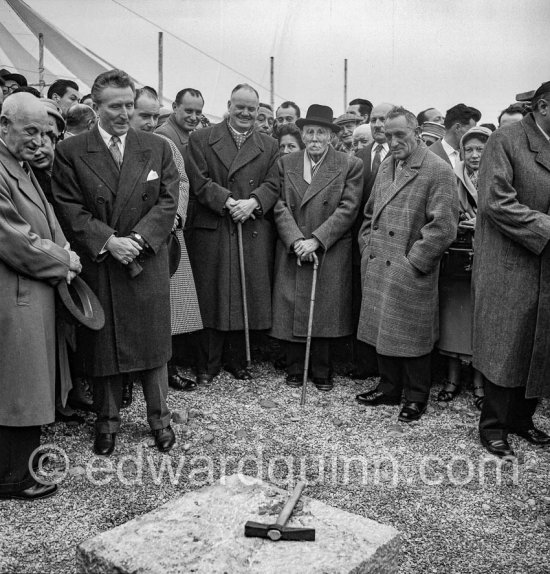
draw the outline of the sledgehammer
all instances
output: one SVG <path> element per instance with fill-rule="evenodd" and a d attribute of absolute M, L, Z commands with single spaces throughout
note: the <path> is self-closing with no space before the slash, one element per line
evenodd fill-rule
<path fill-rule="evenodd" d="M 315 541 L 315 529 L 299 527 L 300 528 L 287 527 L 285 525 L 293 511 L 296 504 L 300 497 L 305 485 L 305 481 L 299 481 L 292 494 L 281 511 L 275 523 L 273 524 L 265 524 L 252 521 L 245 522 L 245 537 L 255 537 L 268 538 L 274 541 L 283 540 L 295 541 L 299 540 L 308 541 Z"/>

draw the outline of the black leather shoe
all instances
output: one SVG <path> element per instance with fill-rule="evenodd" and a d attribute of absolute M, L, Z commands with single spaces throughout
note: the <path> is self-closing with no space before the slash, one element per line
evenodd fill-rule
<path fill-rule="evenodd" d="M 334 386 L 332 380 L 329 378 L 324 378 L 314 377 L 312 382 L 316 385 L 317 390 L 327 392 L 333 390 Z"/>
<path fill-rule="evenodd" d="M 73 387 L 69 392 L 67 402 L 71 408 L 90 412 L 93 411 L 93 401 L 90 387 L 86 379 L 78 377 L 73 380 Z"/>
<path fill-rule="evenodd" d="M 127 379 L 123 384 L 122 394 L 121 409 L 128 408 L 132 404 L 133 398 L 133 387 L 134 383 L 132 379 Z"/>
<path fill-rule="evenodd" d="M 515 453 L 509 444 L 507 440 L 503 439 L 488 440 L 481 437 L 480 440 L 483 447 L 490 453 L 500 458 L 511 457 L 515 457 Z"/>
<path fill-rule="evenodd" d="M 171 449 L 175 442 L 176 438 L 172 428 L 169 426 L 162 429 L 155 430 L 153 434 L 154 434 L 155 443 L 157 447 L 160 452 L 167 452 Z"/>
<path fill-rule="evenodd" d="M 168 381 L 169 387 L 179 391 L 189 392 L 197 390 L 197 385 L 196 381 L 183 377 L 178 374 L 173 374 L 168 377 Z"/>
<path fill-rule="evenodd" d="M 378 370 L 373 369 L 369 370 L 365 369 L 361 369 L 355 368 L 346 373 L 346 376 L 354 380 L 361 380 L 373 377 L 379 376 Z"/>
<path fill-rule="evenodd" d="M 510 431 L 513 433 L 527 441 L 532 444 L 538 446 L 550 446 L 550 436 L 546 433 L 536 428 L 531 428 L 531 429 L 520 431 Z"/>
<path fill-rule="evenodd" d="M 251 380 L 254 378 L 252 374 L 249 369 L 245 367 L 241 368 L 225 367 L 226 371 L 230 372 L 236 379 L 241 380 Z"/>
<path fill-rule="evenodd" d="M 107 456 L 111 454 L 114 450 L 115 444 L 116 433 L 96 433 L 94 444 L 94 450 L 95 454 L 103 456 Z"/>
<path fill-rule="evenodd" d="M 296 388 L 301 387 L 303 384 L 303 375 L 287 375 L 285 382 L 288 386 Z"/>
<path fill-rule="evenodd" d="M 356 395 L 356 401 L 364 405 L 368 406 L 391 405 L 399 405 L 402 399 L 398 398 L 391 397 L 376 389 L 369 391 Z"/>
<path fill-rule="evenodd" d="M 4 493 L 0 494 L 0 499 L 13 499 L 30 501 L 48 498 L 56 493 L 58 489 L 57 484 L 45 484 L 35 483 L 34 485 L 26 489 L 13 493 Z"/>
<path fill-rule="evenodd" d="M 406 401 L 398 416 L 398 420 L 405 422 L 412 422 L 420 419 L 426 410 L 427 403 L 420 402 Z"/>
<path fill-rule="evenodd" d="M 199 385 L 208 385 L 214 380 L 215 376 L 207 373 L 200 373 L 197 375 L 196 384 Z"/>

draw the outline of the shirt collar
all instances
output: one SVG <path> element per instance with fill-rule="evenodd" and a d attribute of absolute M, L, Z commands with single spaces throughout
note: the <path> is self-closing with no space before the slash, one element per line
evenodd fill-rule
<path fill-rule="evenodd" d="M 537 126 L 542 133 L 548 142 L 549 140 L 550 142 L 550 135 L 548 135 L 544 129 L 540 126 L 536 120 L 535 121 L 535 122 Z"/>
<path fill-rule="evenodd" d="M 254 128 L 254 126 L 253 126 L 246 132 L 240 132 L 233 127 L 230 123 L 229 118 L 227 120 L 227 124 L 229 128 L 235 135 L 240 136 L 248 137 L 252 132 Z"/>
<path fill-rule="evenodd" d="M 112 134 L 110 134 L 104 130 L 98 120 L 98 126 L 99 132 L 108 149 L 111 143 Z M 124 135 L 118 136 L 120 143 L 118 144 L 122 154 L 124 153 L 125 143 L 128 131 Z"/>

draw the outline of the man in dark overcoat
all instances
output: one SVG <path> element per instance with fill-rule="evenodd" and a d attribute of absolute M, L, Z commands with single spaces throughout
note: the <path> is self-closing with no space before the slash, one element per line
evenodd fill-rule
<path fill-rule="evenodd" d="M 359 339 L 376 347 L 381 378 L 377 389 L 356 396 L 359 402 L 371 406 L 382 404 L 399 404 L 403 390 L 405 402 L 398 419 L 407 423 L 419 419 L 426 410 L 431 382 L 430 355 L 438 335 L 438 281 L 440 261 L 445 251 L 456 237 L 458 218 L 458 201 L 454 172 L 442 159 L 431 153 L 421 139 L 416 117 L 404 108 L 395 108 L 386 115 L 385 130 L 392 157 L 382 163 L 365 210 L 365 220 L 360 232 L 360 248 L 362 256 L 363 297 L 358 332 Z"/>
<path fill-rule="evenodd" d="M 246 367 L 243 311 L 238 248 L 238 225 L 242 225 L 245 277 L 248 300 L 249 328 L 255 330 L 265 330 L 271 328 L 271 294 L 274 241 L 274 229 L 272 221 L 272 209 L 278 197 L 277 142 L 272 137 L 253 131 L 259 103 L 258 92 L 248 85 L 239 85 L 233 91 L 228 103 L 228 121 L 191 133 L 188 147 L 189 163 L 187 167 L 191 190 L 197 201 L 196 214 L 194 219 L 190 255 L 204 328 L 199 337 L 197 365 L 199 383 L 209 382 L 220 372 L 223 357 L 226 369 L 239 379 L 249 379 L 253 376 Z"/>
<path fill-rule="evenodd" d="M 97 415 L 94 449 L 97 454 L 110 454 L 114 449 L 116 433 L 119 429 L 123 382 L 130 373 L 139 374 L 147 405 L 147 417 L 159 450 L 168 451 L 176 439 L 169 425 L 170 413 L 166 404 L 167 384 L 167 362 L 171 355 L 170 306 L 168 256 L 166 241 L 174 222 L 177 207 L 179 177 L 168 143 L 157 136 L 130 128 L 129 121 L 134 109 L 134 85 L 127 74 L 118 69 L 97 76 L 92 91 L 100 122 L 90 131 L 74 137 L 58 146 L 53 171 L 52 189 L 57 214 L 67 235 L 82 254 L 83 276 L 102 303 L 106 316 L 105 327 L 97 332 L 83 330 L 81 348 L 85 350 L 85 371 L 93 380 L 94 405 Z"/>
<path fill-rule="evenodd" d="M 78 256 L 70 250 L 53 211 L 27 162 L 35 157 L 50 129 L 46 108 L 34 95 L 19 92 L 6 98 L 0 118 L 0 342 L 2 356 L 0 363 L 0 497 L 33 500 L 52 495 L 57 489 L 56 484 L 39 484 L 29 472 L 31 454 L 40 444 L 41 425 L 53 423 L 55 407 L 56 337 L 55 285 L 61 281 L 70 281 L 81 268 Z"/>
<path fill-rule="evenodd" d="M 484 375 L 485 398 L 479 425 L 481 442 L 489 452 L 501 457 L 514 455 L 508 441 L 508 434 L 513 433 L 538 446 L 550 446 L 550 435 L 534 427 L 532 418 L 539 398 L 550 396 L 550 224 L 550 82 L 545 82 L 535 93 L 532 100 L 533 111 L 521 121 L 498 129 L 488 140 L 480 169 L 473 277 L 474 307 L 473 332 L 473 366 Z"/>

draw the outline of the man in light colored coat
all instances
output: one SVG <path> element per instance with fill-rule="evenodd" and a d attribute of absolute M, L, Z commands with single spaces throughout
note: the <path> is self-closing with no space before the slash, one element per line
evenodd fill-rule
<path fill-rule="evenodd" d="M 381 378 L 377 389 L 357 396 L 358 402 L 371 406 L 382 404 L 398 404 L 404 390 L 405 402 L 398 419 L 407 423 L 419 419 L 426 409 L 431 381 L 430 354 L 438 337 L 438 287 L 439 263 L 445 251 L 456 237 L 458 218 L 458 203 L 454 172 L 444 161 L 431 153 L 420 138 L 420 132 L 415 115 L 402 108 L 395 108 L 386 115 L 385 130 L 392 157 L 382 163 L 365 209 L 365 219 L 359 235 L 362 264 L 363 297 L 358 332 L 359 339 L 376 347 Z"/>
<path fill-rule="evenodd" d="M 70 281 L 81 268 L 78 256 L 70 250 L 52 209 L 26 162 L 34 157 L 50 128 L 46 110 L 40 100 L 28 93 L 17 93 L 6 98 L 0 118 L 0 344 L 2 351 L 0 366 L 0 498 L 37 499 L 54 494 L 57 486 L 37 483 L 29 472 L 29 457 L 40 444 L 40 426 L 54 422 L 56 354 L 55 298 L 54 285 L 61 281 Z"/>
<path fill-rule="evenodd" d="M 533 111 L 520 121 L 498 129 L 488 140 L 480 169 L 473 277 L 474 296 L 473 349 L 473 366 L 484 375 L 485 398 L 480 420 L 480 438 L 487 451 L 501 457 L 514 456 L 507 437 L 513 433 L 538 446 L 550 446 L 550 435 L 534 427 L 532 418 L 539 398 L 550 396 L 550 231 L 550 82 L 545 82 L 535 93 L 532 100 Z"/>

